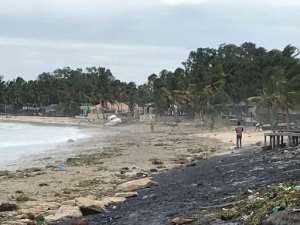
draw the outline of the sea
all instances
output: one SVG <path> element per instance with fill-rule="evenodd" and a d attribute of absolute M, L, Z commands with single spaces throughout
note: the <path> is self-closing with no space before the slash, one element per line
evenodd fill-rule
<path fill-rule="evenodd" d="M 72 127 L 37 125 L 21 123 L 6 123 L 8 122 L 0 123 L 0 166 L 9 165 L 21 160 L 26 157 L 37 154 L 46 153 L 57 146 L 66 143 L 71 142 L 75 142 L 81 139 L 84 139 L 90 136 L 81 129 L 77 127 Z"/>

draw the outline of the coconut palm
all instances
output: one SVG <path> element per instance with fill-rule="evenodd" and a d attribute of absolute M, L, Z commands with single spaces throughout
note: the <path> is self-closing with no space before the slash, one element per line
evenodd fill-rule
<path fill-rule="evenodd" d="M 277 67 L 272 69 L 273 75 L 270 77 L 269 82 L 264 83 L 264 88 L 261 96 L 256 96 L 248 98 L 249 101 L 254 102 L 259 106 L 266 107 L 270 113 L 270 117 L 272 125 L 274 125 L 274 119 L 273 112 L 279 108 L 285 115 L 285 119 L 287 124 L 287 128 L 289 128 L 289 110 L 294 108 L 299 103 L 300 95 L 299 91 L 293 88 L 292 83 L 292 79 L 289 80 L 287 74 L 288 70 L 281 67 Z M 296 74 L 295 77 L 300 75 Z"/>

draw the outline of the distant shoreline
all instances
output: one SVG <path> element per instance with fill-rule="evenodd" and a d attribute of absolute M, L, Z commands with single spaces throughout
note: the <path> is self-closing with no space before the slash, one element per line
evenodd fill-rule
<path fill-rule="evenodd" d="M 0 118 L 0 122 L 20 123 L 24 123 L 36 125 L 58 126 L 66 126 L 87 127 L 101 127 L 104 125 L 101 123 L 88 123 L 85 121 L 81 121 L 80 119 L 73 117 L 52 117 L 32 116 L 12 116 L 14 115 L 5 116 L 1 115 Z"/>

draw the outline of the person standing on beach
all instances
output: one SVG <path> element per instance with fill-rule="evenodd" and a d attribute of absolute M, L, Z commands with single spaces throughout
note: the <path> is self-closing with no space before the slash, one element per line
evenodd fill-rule
<path fill-rule="evenodd" d="M 242 127 L 240 122 L 238 122 L 237 125 L 236 129 L 235 127 L 236 137 L 236 142 L 237 148 L 241 148 L 242 146 L 242 135 L 244 130 L 243 127 Z"/>

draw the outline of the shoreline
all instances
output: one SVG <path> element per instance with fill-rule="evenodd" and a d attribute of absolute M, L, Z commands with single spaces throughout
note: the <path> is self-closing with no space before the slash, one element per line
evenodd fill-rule
<path fill-rule="evenodd" d="M 91 128 L 65 125 L 61 125 L 60 127 L 77 127 L 84 134 L 88 136 L 74 140 L 70 139 L 64 142 L 63 142 L 33 146 L 31 147 L 40 147 L 44 148 L 39 152 L 19 155 L 18 159 L 8 162 L 3 162 L 0 166 L 0 170 L 7 170 L 13 172 L 19 170 L 29 169 L 33 167 L 44 168 L 48 166 L 57 166 L 60 164 L 64 164 L 67 159 L 71 157 L 75 157 L 81 154 L 90 154 L 95 153 L 97 149 L 102 148 L 109 145 L 108 139 L 112 138 L 117 133 L 113 131 L 108 131 L 102 127 L 89 127 Z M 36 126 L 48 126 L 46 123 L 40 124 L 23 122 L 23 124 L 30 124 Z M 57 127 L 57 125 L 51 124 L 50 126 L 54 126 Z M 90 147 L 87 151 L 86 147 Z M 11 122 L 14 123 L 20 123 L 18 122 Z"/>
<path fill-rule="evenodd" d="M 92 122 L 82 121 L 78 118 L 72 117 L 49 117 L 43 116 L 15 116 L 11 115 L 7 116 L 0 115 L 0 122 L 9 123 L 22 123 L 35 125 L 40 126 L 38 125 L 57 126 L 64 126 L 88 128 L 93 127 L 104 127 L 103 123 L 99 121 L 96 121 L 99 123 Z"/>

